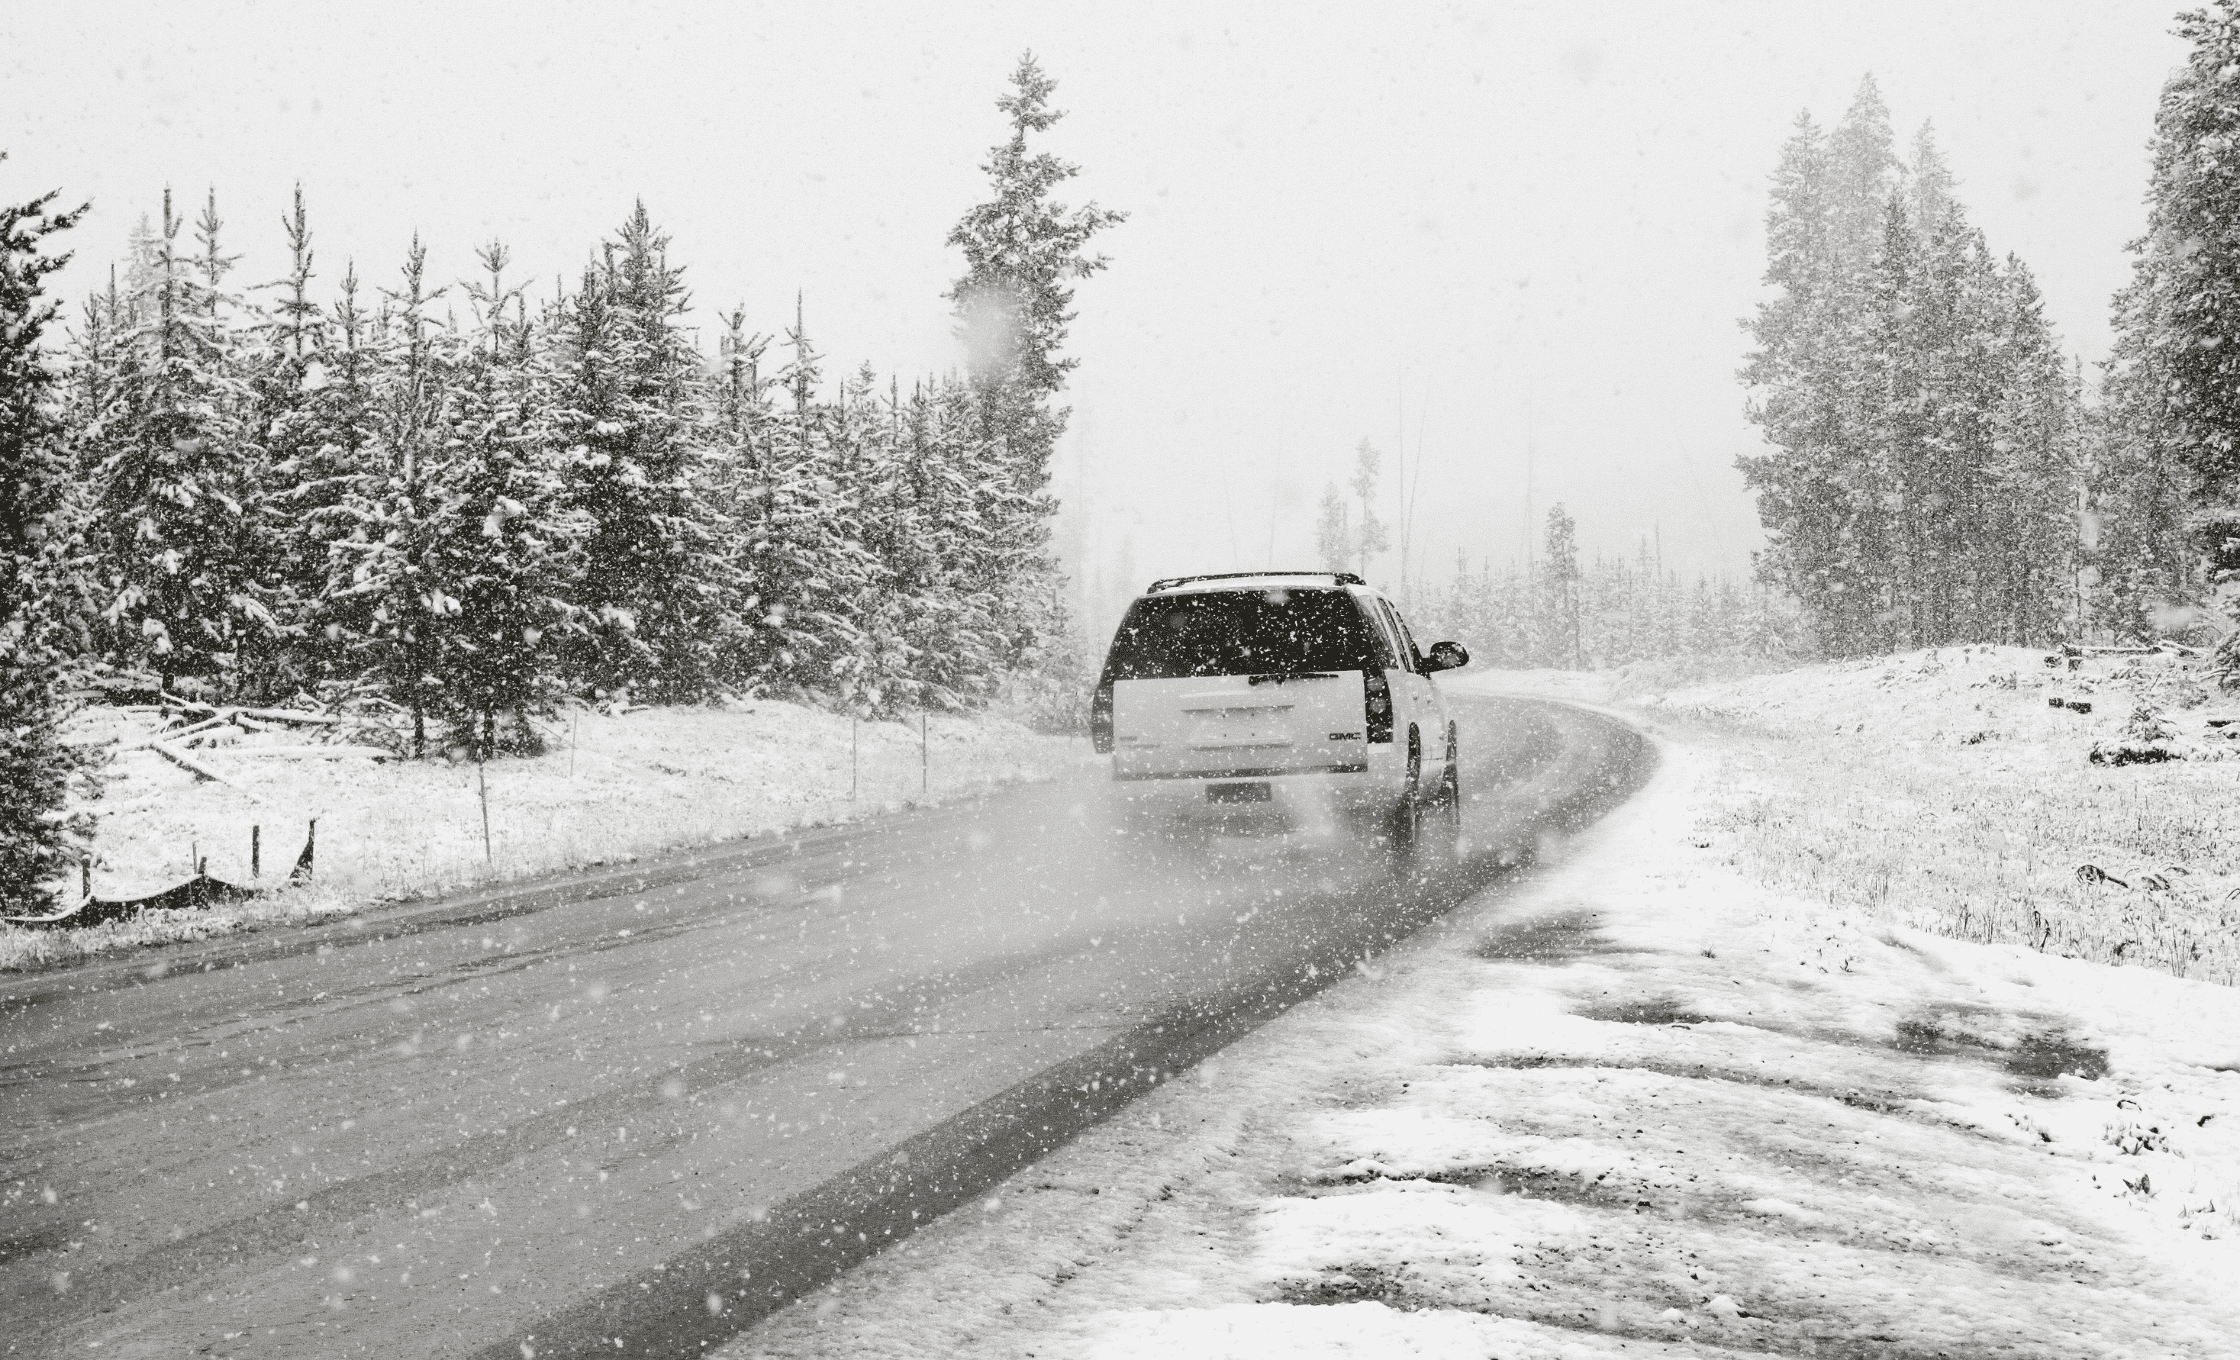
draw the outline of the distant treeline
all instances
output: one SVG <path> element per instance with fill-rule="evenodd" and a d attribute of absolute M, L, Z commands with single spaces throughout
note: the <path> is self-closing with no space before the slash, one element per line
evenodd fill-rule
<path fill-rule="evenodd" d="M 1687 578 L 1664 568 L 1646 544 L 1634 558 L 1598 556 L 1586 565 L 1578 559 L 1576 524 L 1560 504 L 1549 512 L 1540 557 L 1525 566 L 1482 563 L 1475 570 L 1461 557 L 1448 584 L 1419 594 L 1410 607 L 1421 644 L 1451 637 L 1468 645 L 1474 664 L 1503 668 L 1606 669 L 1638 662 L 1690 658 L 1778 661 L 1798 658 L 1811 644 L 1796 603 L 1765 585 L 1720 576 Z"/>
<path fill-rule="evenodd" d="M 510 720 L 565 693 L 673 702 L 752 692 L 802 695 L 861 711 L 968 706 L 1045 676 L 1068 631 L 1050 540 L 1049 463 L 1067 415 L 1054 401 L 1074 360 L 1062 357 L 1075 281 L 1104 267 L 1086 244 L 1120 215 L 1052 199 L 1076 168 L 1028 145 L 1056 119 L 1049 80 L 1028 56 L 1000 101 L 1011 131 L 986 162 L 992 193 L 949 232 L 967 267 L 947 293 L 972 360 L 964 372 L 903 382 L 865 369 L 831 380 L 800 319 L 776 342 L 724 314 L 712 357 L 684 329 L 685 273 L 642 205 L 596 250 L 569 292 L 531 299 L 501 244 L 481 247 L 470 277 L 442 282 L 418 239 L 383 278 L 320 271 L 301 192 L 284 225 L 292 265 L 282 278 L 243 287 L 213 195 L 190 223 L 168 194 L 104 289 L 65 321 L 41 284 L 64 259 L 53 248 L 78 217 L 50 195 L 0 211 L 0 788 L 0 901 L 17 902 L 56 867 L 66 838 L 54 820 L 71 761 L 54 738 L 61 685 L 88 672 L 133 673 L 234 701 L 373 693 L 409 710 L 424 745 L 431 727 L 487 756 L 526 726 Z"/>

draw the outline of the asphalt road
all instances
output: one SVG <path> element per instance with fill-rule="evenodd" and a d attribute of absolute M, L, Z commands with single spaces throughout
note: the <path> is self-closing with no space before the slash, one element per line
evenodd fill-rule
<path fill-rule="evenodd" d="M 350 923 L 207 943 L 0 983 L 0 1353 L 15 1355 L 695 1355 L 1002 1178 L 1498 879 L 1555 829 L 1588 821 L 1636 785 L 1651 757 L 1620 723 L 1554 704 L 1460 698 L 1468 856 L 1403 871 L 1350 841 L 1307 846 L 1251 836 L 1147 844 L 1117 834 L 1098 781 L 1027 787 L 959 807 L 372 915 Z"/>

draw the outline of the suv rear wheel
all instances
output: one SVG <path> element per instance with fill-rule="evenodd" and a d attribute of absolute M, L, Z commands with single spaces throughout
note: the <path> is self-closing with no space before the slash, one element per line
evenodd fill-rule
<path fill-rule="evenodd" d="M 1389 815 L 1389 836 L 1397 867 L 1404 873 L 1425 872 L 1456 857 L 1461 831 L 1458 744 L 1457 731 L 1451 723 L 1445 735 L 1443 760 L 1434 782 L 1427 787 L 1423 777 L 1422 742 L 1418 729 L 1410 728 L 1406 791 Z"/>
<path fill-rule="evenodd" d="M 1422 743 L 1419 729 L 1411 725 L 1408 731 L 1406 777 L 1401 797 L 1390 813 L 1390 838 L 1395 851 L 1411 855 L 1423 838 L 1425 810 L 1421 793 L 1422 777 Z"/>

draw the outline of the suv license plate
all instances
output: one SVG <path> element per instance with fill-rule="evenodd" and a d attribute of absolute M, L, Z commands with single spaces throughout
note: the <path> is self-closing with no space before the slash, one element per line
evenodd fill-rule
<path fill-rule="evenodd" d="M 1209 784 L 1206 791 L 1209 803 L 1260 803 L 1272 801 L 1271 786 L 1265 782 L 1243 783 Z"/>

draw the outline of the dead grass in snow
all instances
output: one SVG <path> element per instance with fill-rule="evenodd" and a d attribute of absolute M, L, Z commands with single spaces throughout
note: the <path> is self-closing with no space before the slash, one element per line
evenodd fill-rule
<path fill-rule="evenodd" d="M 2175 664 L 2090 661 L 2078 672 L 2046 670 L 2042 653 L 2016 648 L 1973 648 L 1826 665 L 1662 695 L 1642 707 L 1717 747 L 1726 759 L 1705 832 L 1724 843 L 1735 865 L 1767 885 L 1889 922 L 1974 942 L 2011 943 L 2096 962 L 2140 965 L 2229 985 L 2240 982 L 2240 843 L 2240 765 L 2227 762 L 2231 745 L 2204 722 L 2219 706 Z M 2138 704 L 2190 700 L 2194 706 L 2165 710 L 2186 760 L 2114 767 L 2090 763 L 2092 744 L 2115 740 Z M 2090 715 L 2047 704 L 2054 694 L 2092 703 Z"/>

